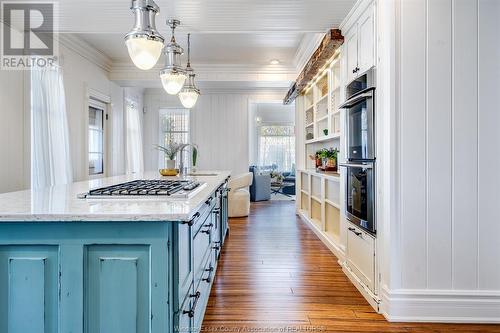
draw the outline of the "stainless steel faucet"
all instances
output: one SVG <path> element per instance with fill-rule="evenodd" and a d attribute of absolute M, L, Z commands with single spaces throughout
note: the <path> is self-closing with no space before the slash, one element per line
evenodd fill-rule
<path fill-rule="evenodd" d="M 189 175 L 189 166 L 184 166 L 184 160 L 183 153 L 185 148 L 192 146 L 191 144 L 184 144 L 180 150 L 180 157 L 179 168 L 179 172 L 180 176 L 186 176 L 188 173 Z"/>

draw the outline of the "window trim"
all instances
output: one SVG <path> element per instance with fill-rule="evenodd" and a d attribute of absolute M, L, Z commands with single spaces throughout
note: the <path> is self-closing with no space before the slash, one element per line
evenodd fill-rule
<path fill-rule="evenodd" d="M 112 136 L 110 122 L 112 110 L 111 105 L 111 97 L 91 88 L 87 87 L 86 86 L 85 112 L 84 132 L 85 138 L 85 155 L 83 159 L 85 174 L 86 179 L 98 179 L 108 177 L 110 168 L 112 162 L 110 157 L 108 156 L 110 151 L 109 146 L 109 139 Z M 103 128 L 104 132 L 103 139 L 104 145 L 103 150 L 103 174 L 89 175 L 89 138 L 88 134 L 89 124 L 89 107 L 99 108 L 104 111 L 104 124 Z"/>

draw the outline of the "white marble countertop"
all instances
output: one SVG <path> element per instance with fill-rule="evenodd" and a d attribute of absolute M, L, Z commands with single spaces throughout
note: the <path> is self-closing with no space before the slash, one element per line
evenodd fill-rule
<path fill-rule="evenodd" d="M 0 194 L 0 222 L 45 221 L 49 222 L 70 221 L 163 221 L 188 220 L 206 200 L 210 194 L 218 188 L 231 173 L 227 171 L 198 171 L 199 174 L 206 174 L 215 173 L 217 176 L 190 176 L 185 179 L 193 179 L 208 184 L 201 191 L 191 198 L 187 199 L 176 199 L 161 197 L 155 197 L 116 199 L 79 199 L 78 195 L 87 192 L 91 189 L 139 179 L 180 179 L 177 177 L 162 177 L 156 172 L 147 172 L 143 174 L 125 175 L 72 183 L 67 185 L 60 185 L 43 189 L 22 191 Z"/>

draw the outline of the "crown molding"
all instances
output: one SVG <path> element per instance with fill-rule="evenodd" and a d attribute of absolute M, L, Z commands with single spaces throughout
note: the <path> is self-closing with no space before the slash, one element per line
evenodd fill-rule
<path fill-rule="evenodd" d="M 60 44 L 81 56 L 89 61 L 107 72 L 111 71 L 113 62 L 110 57 L 101 52 L 85 41 L 79 37 L 73 34 L 59 34 L 58 39 Z"/>
<path fill-rule="evenodd" d="M 312 37 L 307 34 L 303 37 L 295 54 L 294 59 L 294 63 L 296 70 L 297 75 L 300 73 L 314 52 L 318 47 L 323 39 L 326 33 L 315 33 Z"/>

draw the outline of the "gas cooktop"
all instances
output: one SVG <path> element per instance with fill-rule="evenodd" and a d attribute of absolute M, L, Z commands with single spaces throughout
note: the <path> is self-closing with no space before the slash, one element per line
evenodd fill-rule
<path fill-rule="evenodd" d="M 89 192 L 79 196 L 81 198 L 85 198 L 89 199 L 94 198 L 119 198 L 142 197 L 155 197 L 162 196 L 172 198 L 190 198 L 196 194 L 204 188 L 207 184 L 188 180 L 136 180 L 128 182 L 90 190 Z"/>

